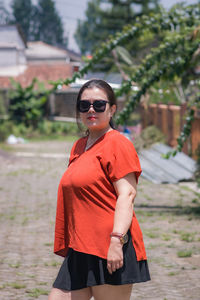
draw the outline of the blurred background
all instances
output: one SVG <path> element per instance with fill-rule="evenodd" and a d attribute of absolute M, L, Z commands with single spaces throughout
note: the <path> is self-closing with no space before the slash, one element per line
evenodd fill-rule
<path fill-rule="evenodd" d="M 66 168 L 73 143 L 86 133 L 78 130 L 76 122 L 76 98 L 80 88 L 88 79 L 97 78 L 106 80 L 114 89 L 118 103 L 118 111 L 115 117 L 116 128 L 132 141 L 139 155 L 143 171 L 138 187 L 138 193 L 135 206 L 136 214 L 142 228 L 149 261 L 152 280 L 143 286 L 137 285 L 133 290 L 132 298 L 156 300 L 199 299 L 200 257 L 200 94 L 200 2 L 196 0 L 178 1 L 168 0 L 79 0 L 0 0 L 0 229 L 0 299 L 18 300 L 35 298 L 46 299 L 62 259 L 53 255 L 54 226 L 57 188 L 61 177 Z"/>

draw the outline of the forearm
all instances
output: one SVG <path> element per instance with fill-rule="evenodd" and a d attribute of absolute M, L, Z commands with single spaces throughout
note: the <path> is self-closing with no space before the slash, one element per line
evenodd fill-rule
<path fill-rule="evenodd" d="M 135 195 L 136 194 L 132 193 L 128 195 L 119 195 L 117 201 L 115 210 L 114 219 L 113 232 L 124 233 L 124 234 L 127 232 L 130 227 L 132 221 L 133 213 L 133 203 L 134 201 Z"/>

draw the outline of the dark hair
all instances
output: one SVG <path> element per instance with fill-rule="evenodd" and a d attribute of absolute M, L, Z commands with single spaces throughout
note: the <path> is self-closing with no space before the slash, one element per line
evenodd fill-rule
<path fill-rule="evenodd" d="M 91 89 L 95 87 L 100 89 L 104 91 L 106 94 L 109 101 L 110 106 L 115 105 L 117 106 L 117 103 L 116 98 L 114 92 L 112 88 L 106 81 L 98 79 L 93 79 L 88 81 L 80 88 L 77 98 L 76 107 L 76 118 L 78 127 L 81 129 L 80 122 L 80 114 L 77 108 L 78 101 L 80 101 L 82 94 L 86 89 Z M 115 128 L 115 126 L 112 118 L 111 118 L 109 123 L 112 128 Z"/>

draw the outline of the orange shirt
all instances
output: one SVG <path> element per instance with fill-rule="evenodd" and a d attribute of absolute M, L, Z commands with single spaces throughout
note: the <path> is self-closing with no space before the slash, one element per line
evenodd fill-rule
<path fill-rule="evenodd" d="M 54 252 L 59 255 L 66 256 L 69 247 L 77 251 L 98 256 L 106 259 L 110 241 L 110 233 L 112 232 L 117 195 L 112 183 L 130 173 L 135 172 L 137 180 L 141 173 L 141 169 L 138 157 L 133 144 L 125 137 L 116 130 L 113 130 L 106 133 L 101 137 L 85 152 L 87 137 L 81 138 L 73 145 L 69 162 L 68 168 L 61 179 L 58 190 L 57 209 L 55 231 L 55 235 Z M 146 259 L 145 251 L 142 234 L 134 212 L 130 230 L 134 247 L 136 252 L 137 260 L 142 260 Z"/>

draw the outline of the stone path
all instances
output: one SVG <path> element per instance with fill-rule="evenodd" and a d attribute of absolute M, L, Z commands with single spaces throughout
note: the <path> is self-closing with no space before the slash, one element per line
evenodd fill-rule
<path fill-rule="evenodd" d="M 56 207 L 56 197 L 59 180 L 67 165 L 67 157 L 71 147 L 71 143 L 59 142 L 43 142 L 14 146 L 7 152 L 0 150 L 0 286 L 0 300 L 27 300 L 34 299 L 45 300 L 62 261 L 60 257 L 53 255 L 54 224 Z M 168 300 L 188 299 L 193 300 L 200 300 L 200 194 L 183 183 L 179 185 L 155 185 L 141 178 L 138 188 L 138 194 L 135 204 L 135 210 L 143 232 L 152 280 L 150 282 L 134 285 L 131 299 Z M 16 152 L 21 153 L 17 157 Z M 26 153 L 33 153 L 33 156 Z"/>

